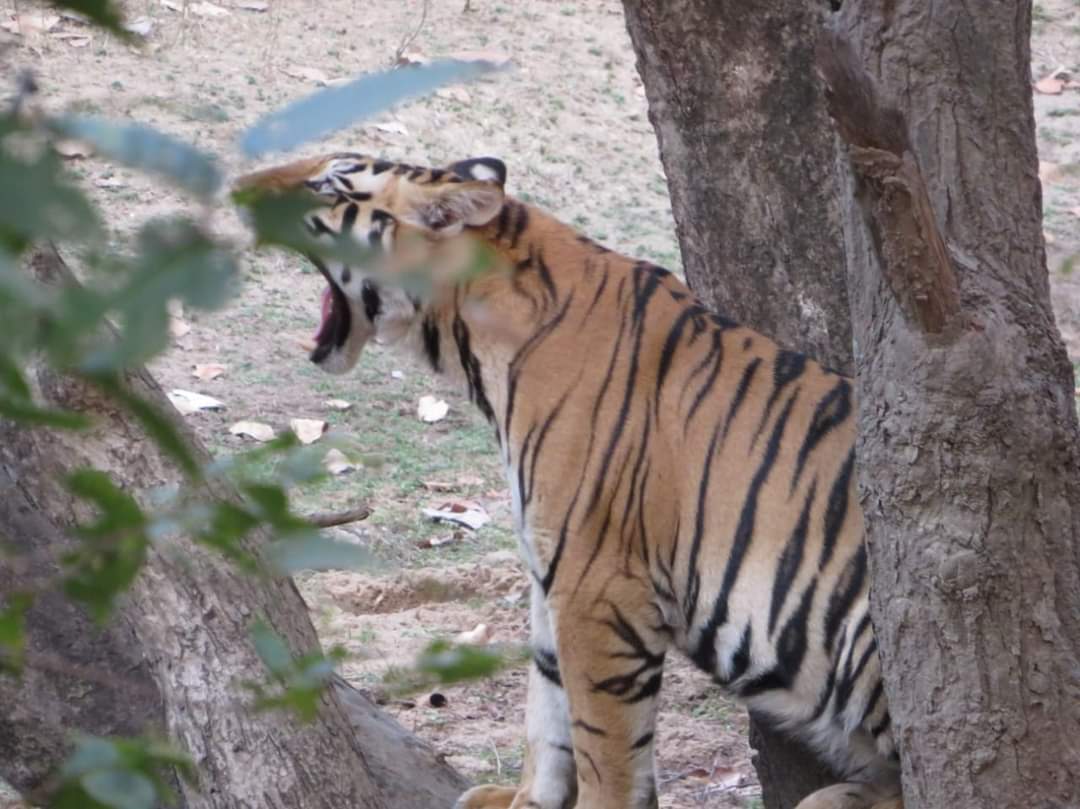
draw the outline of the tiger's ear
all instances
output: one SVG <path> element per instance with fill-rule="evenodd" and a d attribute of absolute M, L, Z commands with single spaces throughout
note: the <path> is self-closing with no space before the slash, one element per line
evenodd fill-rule
<path fill-rule="evenodd" d="M 505 195 L 501 184 L 493 181 L 469 181 L 465 182 L 449 182 L 426 189 L 413 197 L 402 217 L 406 222 L 445 236 L 457 235 L 465 226 L 482 226 L 493 220 L 503 207 Z"/>
<path fill-rule="evenodd" d="M 505 185 L 507 174 L 506 166 L 502 161 L 492 157 L 481 157 L 456 162 L 449 166 L 449 170 L 459 177 L 466 181 L 471 180 L 496 183 L 501 187 Z"/>

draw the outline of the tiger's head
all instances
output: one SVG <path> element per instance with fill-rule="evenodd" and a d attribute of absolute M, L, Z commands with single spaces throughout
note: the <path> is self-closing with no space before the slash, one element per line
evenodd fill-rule
<path fill-rule="evenodd" d="M 498 216 L 504 204 L 505 165 L 497 159 L 485 157 L 461 161 L 444 168 L 422 168 L 347 152 L 298 161 L 246 175 L 237 181 L 235 189 L 268 192 L 289 192 L 305 189 L 314 195 L 314 205 L 306 216 L 306 227 L 317 240 L 347 239 L 364 249 L 361 262 L 309 257 L 327 281 L 321 304 L 321 317 L 310 359 L 326 372 L 340 374 L 353 368 L 369 338 L 391 343 L 408 334 L 420 317 L 421 301 L 395 278 L 414 271 L 445 277 L 464 270 L 475 260 L 475 244 L 467 235 L 467 229 L 485 226 Z"/>

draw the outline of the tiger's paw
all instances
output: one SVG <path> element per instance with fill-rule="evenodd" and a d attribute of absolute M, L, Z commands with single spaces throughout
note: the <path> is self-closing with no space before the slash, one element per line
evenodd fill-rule
<path fill-rule="evenodd" d="M 885 789 L 871 784 L 851 783 L 840 783 L 817 791 L 806 797 L 797 805 L 795 809 L 903 809 L 902 799 L 894 794 L 892 789 Z"/>
<path fill-rule="evenodd" d="M 472 787 L 462 795 L 454 805 L 454 809 L 509 809 L 518 791 L 517 789 L 490 785 Z"/>

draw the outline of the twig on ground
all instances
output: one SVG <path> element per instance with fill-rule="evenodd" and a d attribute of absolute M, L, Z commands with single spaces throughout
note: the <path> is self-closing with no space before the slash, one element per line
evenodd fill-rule
<path fill-rule="evenodd" d="M 332 527 L 365 520 L 372 513 L 368 506 L 362 506 L 338 512 L 319 512 L 305 515 L 304 519 L 313 525 L 320 528 Z"/>
<path fill-rule="evenodd" d="M 401 63 L 402 57 L 409 46 L 414 42 L 421 32 L 426 22 L 430 9 L 430 0 L 422 0 L 422 7 L 420 19 L 415 28 L 405 35 L 401 41 L 395 52 L 391 63 L 396 66 Z"/>

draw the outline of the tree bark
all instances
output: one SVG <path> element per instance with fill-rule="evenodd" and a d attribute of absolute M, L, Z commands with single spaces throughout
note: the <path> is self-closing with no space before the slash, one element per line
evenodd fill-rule
<path fill-rule="evenodd" d="M 304 725 L 285 714 L 250 711 L 240 682 L 265 680 L 265 671 L 248 638 L 251 622 L 262 617 L 297 655 L 319 646 L 304 603 L 290 578 L 243 575 L 214 554 L 184 540 L 151 550 L 148 562 L 107 629 L 95 634 L 81 611 L 51 596 L 39 602 L 30 615 L 30 650 L 54 656 L 55 665 L 31 666 L 30 675 L 0 702 L 0 768 L 5 779 L 24 791 L 35 788 L 66 753 L 66 738 L 55 732 L 71 726 L 97 733 L 134 732 L 156 724 L 196 761 L 201 788 L 181 787 L 185 806 L 193 809 L 235 807 L 280 807 L 284 809 L 407 808 L 445 809 L 467 785 L 460 776 L 340 680 L 326 692 L 316 721 Z M 96 426 L 85 432 L 27 429 L 0 420 L 0 484 L 7 488 L 0 514 L 0 534 L 16 539 L 31 555 L 4 561 L 0 584 L 24 580 L 11 567 L 20 565 L 39 576 L 54 577 L 60 555 L 71 546 L 70 528 L 92 515 L 58 483 L 67 472 L 86 466 L 102 469 L 144 505 L 150 489 L 178 481 L 178 471 L 126 412 L 91 386 L 35 365 L 30 376 L 43 402 L 93 415 Z M 70 282 L 70 274 L 53 250 L 36 253 L 31 263 L 36 278 L 53 283 Z M 168 414 L 172 407 L 151 376 L 140 369 L 126 375 L 130 389 Z M 177 425 L 203 462 L 209 458 L 183 422 Z M 32 732 L 37 722 L 46 732 Z"/>
<path fill-rule="evenodd" d="M 698 295 L 718 311 L 846 373 L 851 369 L 851 336 L 831 127 L 813 68 L 814 48 L 826 8 L 826 1 L 785 0 L 624 0 L 624 7 L 667 177 L 687 280 Z"/>
<path fill-rule="evenodd" d="M 1031 3 L 926 3 L 921 0 L 864 0 L 844 3 L 835 26 L 855 52 L 826 70 L 854 171 L 846 195 L 845 236 L 858 375 L 860 484 L 872 572 L 872 609 L 895 738 L 900 746 L 906 809 L 1014 806 L 1061 809 L 1080 805 L 1080 457 L 1073 375 L 1050 309 L 1030 78 Z M 911 130 L 899 140 L 888 132 L 899 118 L 882 111 L 881 98 L 894 99 Z M 882 93 L 857 88 L 865 64 Z"/>
<path fill-rule="evenodd" d="M 852 370 L 851 332 L 832 131 L 813 67 L 814 49 L 827 3 L 801 0 L 624 0 L 624 7 L 666 173 L 687 279 L 694 291 L 711 307 L 845 373 Z M 766 809 L 791 809 L 807 794 L 840 780 L 806 749 L 751 717 L 751 742 Z"/>

